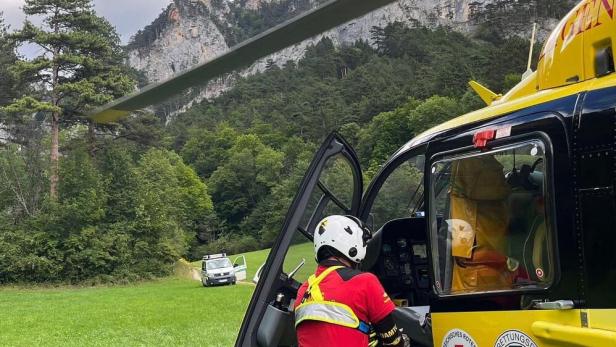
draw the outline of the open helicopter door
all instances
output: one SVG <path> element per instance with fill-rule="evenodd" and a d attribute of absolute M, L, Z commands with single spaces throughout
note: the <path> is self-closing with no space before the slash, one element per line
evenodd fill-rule
<path fill-rule="evenodd" d="M 311 163 L 288 212 L 281 231 L 265 263 L 239 333 L 235 346 L 296 346 L 294 323 L 292 310 L 298 288 L 315 270 L 312 236 L 317 223 L 326 216 L 334 214 L 357 215 L 360 205 L 362 190 L 362 178 L 360 166 L 353 149 L 335 132 L 328 136 Z"/>

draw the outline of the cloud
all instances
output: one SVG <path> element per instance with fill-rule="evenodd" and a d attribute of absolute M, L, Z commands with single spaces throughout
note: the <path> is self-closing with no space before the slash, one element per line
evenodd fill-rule
<path fill-rule="evenodd" d="M 124 43 L 140 29 L 151 23 L 172 0 L 94 0 L 95 9 L 99 15 L 104 17 L 115 26 Z M 5 21 L 14 29 L 20 27 L 25 17 L 21 9 L 25 0 L 0 0 L 0 12 L 4 12 Z"/>
<path fill-rule="evenodd" d="M 98 13 L 109 20 L 112 24 L 116 26 L 118 32 L 121 36 L 124 43 L 140 29 L 151 23 L 162 11 L 162 9 L 167 7 L 171 0 L 95 0 L 95 8 Z"/>
<path fill-rule="evenodd" d="M 3 12 L 3 17 L 7 25 L 8 24 L 13 28 L 18 27 L 23 21 L 25 17 L 21 10 L 21 6 L 23 6 L 23 0 L 0 0 L 0 12 Z"/>

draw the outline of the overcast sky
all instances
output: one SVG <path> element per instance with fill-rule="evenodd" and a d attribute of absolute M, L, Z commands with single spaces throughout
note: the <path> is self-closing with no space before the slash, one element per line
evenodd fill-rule
<path fill-rule="evenodd" d="M 124 43 L 138 30 L 151 23 L 172 0 L 94 0 L 95 8 L 98 14 L 108 19 L 116 28 Z M 20 27 L 24 19 L 24 15 L 20 9 L 25 0 L 0 0 L 0 12 L 4 12 L 4 17 L 7 23 L 10 24 L 12 29 Z"/>

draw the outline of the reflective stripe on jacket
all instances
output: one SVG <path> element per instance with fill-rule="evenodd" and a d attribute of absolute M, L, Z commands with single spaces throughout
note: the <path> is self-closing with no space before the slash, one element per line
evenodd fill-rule
<path fill-rule="evenodd" d="M 295 308 L 295 327 L 304 321 L 309 320 L 325 322 L 351 328 L 358 329 L 366 334 L 369 330 L 369 326 L 360 320 L 350 307 L 341 303 L 325 300 L 319 287 L 319 283 L 334 271 L 344 266 L 332 266 L 323 271 L 319 276 L 311 275 L 308 281 L 308 287 L 301 304 Z"/>

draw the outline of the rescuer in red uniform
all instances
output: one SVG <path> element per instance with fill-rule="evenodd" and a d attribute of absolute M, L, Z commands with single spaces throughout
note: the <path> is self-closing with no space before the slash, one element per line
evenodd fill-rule
<path fill-rule="evenodd" d="M 318 265 L 316 272 L 300 287 L 295 305 L 295 318 L 299 347 L 362 346 L 376 345 L 377 341 L 370 337 L 371 333 L 380 341 L 382 346 L 409 346 L 411 341 L 399 331 L 391 314 L 395 307 L 376 276 L 370 273 L 363 273 L 355 268 L 365 258 L 367 242 L 372 235 L 356 218 L 348 216 L 331 216 L 321 220 L 314 233 L 315 254 Z"/>

